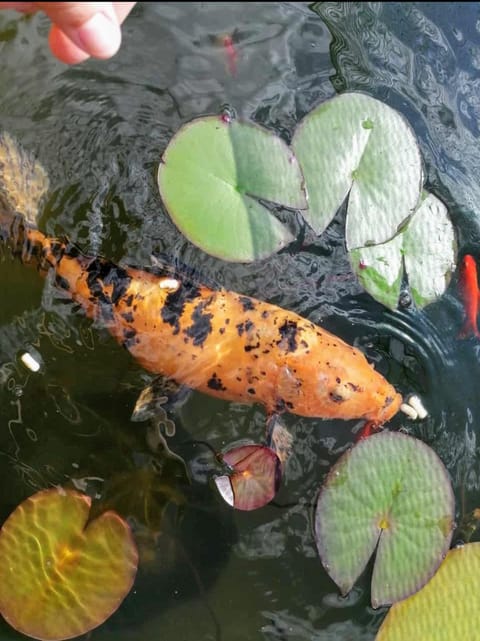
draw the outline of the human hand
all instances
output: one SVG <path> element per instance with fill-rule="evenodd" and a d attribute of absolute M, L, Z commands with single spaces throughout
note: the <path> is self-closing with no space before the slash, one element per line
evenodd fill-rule
<path fill-rule="evenodd" d="M 52 53 L 61 61 L 68 64 L 75 64 L 83 61 L 91 57 L 105 59 L 112 57 L 119 49 L 121 42 L 121 31 L 120 26 L 133 8 L 136 2 L 0 2 L 0 9 L 13 9 L 26 13 L 42 11 L 51 19 L 52 25 L 49 35 L 49 43 Z"/>

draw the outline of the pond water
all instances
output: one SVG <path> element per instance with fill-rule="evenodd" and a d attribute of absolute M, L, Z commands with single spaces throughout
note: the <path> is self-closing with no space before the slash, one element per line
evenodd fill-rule
<path fill-rule="evenodd" d="M 419 392 L 430 414 L 418 425 L 398 416 L 392 423 L 431 444 L 449 469 L 457 498 L 457 521 L 477 507 L 480 478 L 476 438 L 480 401 L 478 382 L 480 342 L 456 340 L 463 317 L 454 281 L 443 298 L 423 311 L 408 309 L 389 313 L 361 290 L 350 268 L 344 245 L 344 219 L 341 211 L 320 239 L 296 217 L 290 222 L 298 240 L 277 255 L 256 265 L 231 265 L 204 255 L 181 236 L 162 208 L 155 179 L 156 168 L 167 143 L 181 125 L 196 116 L 220 112 L 227 105 L 240 117 L 260 123 L 289 140 L 297 122 L 317 103 L 345 90 L 362 90 L 402 112 L 418 136 L 424 161 L 427 188 L 447 203 L 462 251 L 480 255 L 479 195 L 480 49 L 480 8 L 477 3 L 320 3 L 164 3 L 138 5 L 125 24 L 122 50 L 110 62 L 91 61 L 70 69 L 52 59 L 45 43 L 49 25 L 43 17 L 19 18 L 11 12 L 0 14 L 0 125 L 38 156 L 50 176 L 50 190 L 38 225 L 51 235 L 66 235 L 89 253 L 145 267 L 160 255 L 194 268 L 210 282 L 275 303 L 306 316 L 361 348 L 401 392 Z M 387 610 L 370 608 L 369 569 L 346 598 L 342 599 L 317 558 L 312 532 L 312 506 L 325 473 L 357 436 L 358 423 L 285 418 L 296 443 L 275 503 L 252 513 L 232 512 L 208 482 L 213 459 L 204 441 L 217 450 L 243 439 L 261 440 L 266 419 L 262 408 L 225 403 L 193 392 L 176 414 L 177 434 L 171 447 L 184 458 L 193 483 L 188 484 L 180 461 L 160 458 L 147 483 L 140 472 L 153 469 L 144 425 L 129 421 L 136 398 L 150 379 L 105 332 L 66 304 L 55 289 L 4 251 L 1 258 L 0 361 L 0 514 L 2 521 L 27 495 L 55 484 L 74 485 L 129 515 L 140 545 L 141 563 L 136 585 L 115 616 L 89 635 L 90 639 L 128 641 L 158 639 L 252 641 L 372 641 Z M 37 376 L 26 371 L 17 358 L 27 348 L 40 355 L 43 368 Z M 234 71 L 221 40 L 230 35 L 238 53 Z M 0 640 L 24 638 L 0 621 Z M 140 498 L 150 482 L 153 499 L 146 516 Z"/>

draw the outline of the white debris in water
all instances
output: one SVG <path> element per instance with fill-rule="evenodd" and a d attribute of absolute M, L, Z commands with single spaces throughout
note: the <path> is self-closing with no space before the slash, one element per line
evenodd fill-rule
<path fill-rule="evenodd" d="M 407 400 L 408 405 L 412 407 L 417 413 L 420 420 L 422 420 L 428 416 L 428 413 L 423 404 L 420 398 L 416 395 L 411 395 Z"/>
<path fill-rule="evenodd" d="M 28 369 L 34 372 L 38 372 L 40 369 L 40 364 L 30 353 L 26 352 L 21 355 L 20 359 L 27 369 Z"/>
<path fill-rule="evenodd" d="M 400 407 L 400 410 L 406 414 L 407 416 L 413 420 L 415 420 L 418 418 L 418 414 L 416 410 L 410 405 L 406 403 L 402 403 Z"/>
<path fill-rule="evenodd" d="M 416 394 L 411 394 L 400 407 L 400 410 L 413 420 L 421 420 L 425 419 L 429 415 L 423 404 L 420 398 Z"/>
<path fill-rule="evenodd" d="M 180 283 L 177 279 L 171 278 L 163 278 L 165 279 L 161 279 L 159 283 L 159 287 L 163 289 L 170 289 L 176 291 L 180 287 Z"/>
<path fill-rule="evenodd" d="M 220 494 L 227 504 L 233 507 L 234 505 L 234 496 L 231 482 L 229 476 L 224 475 L 222 476 L 217 476 L 214 481 L 218 490 Z"/>

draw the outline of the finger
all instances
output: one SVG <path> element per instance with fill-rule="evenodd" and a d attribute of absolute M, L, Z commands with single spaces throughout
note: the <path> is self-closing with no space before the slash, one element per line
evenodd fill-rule
<path fill-rule="evenodd" d="M 49 46 L 54 56 L 62 62 L 66 64 L 78 64 L 88 59 L 90 55 L 75 45 L 56 25 L 52 25 L 49 35 Z"/>
<path fill-rule="evenodd" d="M 36 2 L 36 7 L 44 11 L 52 21 L 78 49 L 94 57 L 103 59 L 113 56 L 119 49 L 121 42 L 121 33 L 117 15 L 112 3 L 66 2 Z M 54 29 L 53 40 L 54 46 L 59 46 L 61 51 L 68 49 L 68 43 L 59 37 Z M 70 46 L 70 53 L 75 52 Z"/>

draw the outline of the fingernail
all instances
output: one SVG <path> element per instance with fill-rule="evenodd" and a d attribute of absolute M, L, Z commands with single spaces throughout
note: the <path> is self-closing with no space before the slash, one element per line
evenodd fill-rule
<path fill-rule="evenodd" d="M 121 42 L 121 33 L 119 25 L 114 19 L 110 19 L 104 14 L 100 12 L 93 15 L 89 20 L 76 30 L 76 33 L 80 47 L 94 57 L 101 58 L 108 58 L 114 55 L 119 49 Z"/>

